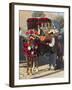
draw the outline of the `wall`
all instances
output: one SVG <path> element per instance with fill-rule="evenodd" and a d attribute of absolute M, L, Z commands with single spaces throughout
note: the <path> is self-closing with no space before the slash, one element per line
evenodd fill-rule
<path fill-rule="evenodd" d="M 14 2 L 12 1 L 16 2 L 14 1 L 19 2 L 34 3 L 51 4 L 56 4 L 67 5 L 65 4 L 70 5 L 72 4 L 72 0 L 0 0 L 0 90 L 7 90 L 11 89 L 9 90 L 13 89 L 8 86 L 9 76 L 9 2 Z M 20 89 L 21 90 L 25 90 L 23 89 L 27 90 L 25 89 L 30 90 L 36 89 L 34 90 L 40 89 L 40 90 L 42 89 L 45 90 L 43 89 L 48 90 L 56 90 L 60 89 L 61 90 L 61 89 L 66 90 L 71 90 L 72 88 L 72 84 L 71 86 L 72 82 L 70 85 L 59 85 L 51 86 L 47 86 L 41 87 L 43 86 L 37 87 L 32 87 L 18 88 L 13 88 L 16 90 Z M 71 7 L 71 16 L 72 14 L 72 5 Z M 72 19 L 71 22 L 72 24 Z M 72 76 L 72 71 L 71 74 Z M 72 62 L 70 63 L 72 64 Z M 72 65 L 70 66 L 72 67 Z M 72 39 L 72 36 L 71 37 Z"/>

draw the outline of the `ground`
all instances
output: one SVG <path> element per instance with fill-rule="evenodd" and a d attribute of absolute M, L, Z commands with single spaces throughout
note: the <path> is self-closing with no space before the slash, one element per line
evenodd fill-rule
<path fill-rule="evenodd" d="M 64 70 L 62 69 L 52 70 L 48 70 L 48 64 L 43 65 L 39 66 L 38 70 L 39 68 L 39 71 L 38 72 L 34 72 L 33 75 L 27 75 L 26 70 L 27 70 L 26 65 L 26 63 L 21 63 L 19 67 L 19 78 L 22 79 L 29 79 L 33 78 L 31 79 L 38 78 L 50 78 L 54 77 L 59 78 L 60 77 L 64 77 Z"/>

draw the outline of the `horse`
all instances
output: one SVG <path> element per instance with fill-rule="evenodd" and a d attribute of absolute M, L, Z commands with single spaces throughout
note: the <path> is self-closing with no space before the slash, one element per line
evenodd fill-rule
<path fill-rule="evenodd" d="M 30 36 L 28 41 L 25 43 L 24 44 L 24 55 L 26 56 L 27 64 L 27 74 L 30 75 L 28 74 L 32 75 L 35 68 L 36 66 L 38 69 L 38 62 L 37 64 L 38 56 L 38 47 L 39 47 L 37 42 L 36 44 L 36 41 L 34 37 L 32 36 Z M 37 68 L 36 71 L 38 71 Z"/>

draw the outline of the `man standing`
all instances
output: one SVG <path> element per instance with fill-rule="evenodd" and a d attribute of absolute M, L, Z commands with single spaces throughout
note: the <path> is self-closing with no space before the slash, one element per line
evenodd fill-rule
<path fill-rule="evenodd" d="M 50 31 L 49 34 L 51 38 L 51 42 L 49 44 L 48 42 L 49 52 L 49 66 L 48 64 L 49 67 L 48 68 L 49 70 L 52 69 L 54 70 L 56 65 L 56 60 L 57 56 L 56 53 L 56 49 L 55 40 L 54 33 Z"/>

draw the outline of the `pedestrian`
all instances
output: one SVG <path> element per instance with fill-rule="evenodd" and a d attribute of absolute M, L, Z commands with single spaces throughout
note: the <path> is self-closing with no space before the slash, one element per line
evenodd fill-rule
<path fill-rule="evenodd" d="M 49 53 L 48 57 L 49 55 L 49 59 L 48 68 L 49 70 L 52 69 L 54 70 L 56 66 L 56 60 L 57 56 L 56 53 L 56 49 L 55 40 L 54 33 L 50 31 L 49 34 L 51 38 L 51 42 L 47 43 L 47 44 L 49 48 L 48 47 Z"/>

